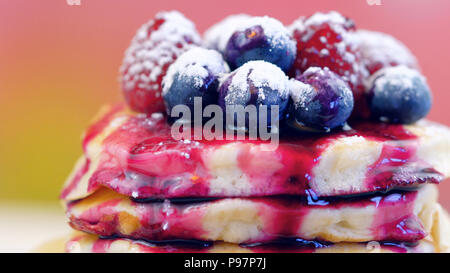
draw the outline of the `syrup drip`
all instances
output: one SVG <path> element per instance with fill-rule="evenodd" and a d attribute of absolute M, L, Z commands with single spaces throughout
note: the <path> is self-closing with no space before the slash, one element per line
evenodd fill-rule
<path fill-rule="evenodd" d="M 414 242 L 423 238 L 427 235 L 420 221 L 414 213 L 414 205 L 418 191 L 392 191 L 386 194 L 379 193 L 367 195 L 341 197 L 313 198 L 301 196 L 280 196 L 247 198 L 242 200 L 249 200 L 257 211 L 260 223 L 258 236 L 251 239 L 245 243 L 253 243 L 270 242 L 282 240 L 301 240 L 302 227 L 305 217 L 310 213 L 316 213 L 323 209 L 335 213 L 344 208 L 365 208 L 374 207 L 375 213 L 369 232 L 373 240 Z M 167 199 L 163 201 L 154 200 L 150 203 L 132 203 L 132 208 L 122 208 L 120 204 L 123 199 L 111 199 L 86 209 L 79 215 L 70 217 L 72 228 L 104 236 L 119 236 L 134 239 L 144 239 L 152 241 L 161 241 L 179 239 L 189 239 L 202 240 L 208 237 L 209 231 L 204 228 L 204 217 L 208 210 L 209 206 L 217 202 L 223 202 L 219 199 L 198 203 L 196 199 L 188 200 L 182 203 L 174 203 Z M 140 223 L 129 233 L 122 233 L 123 220 L 128 224 L 136 221 Z M 125 219 L 120 221 L 121 213 L 133 210 L 136 220 Z M 78 200 L 69 204 L 69 216 L 72 206 L 76 206 Z M 321 241 L 321 237 L 312 239 Z"/>
<path fill-rule="evenodd" d="M 238 141 L 217 140 L 211 141 L 202 140 L 196 141 L 185 140 L 176 141 L 171 137 L 170 128 L 165 119 L 158 119 L 143 115 L 130 116 L 126 123 L 108 136 L 103 143 L 104 148 L 99 166 L 90 179 L 88 190 L 93 191 L 100 186 L 106 186 L 122 194 L 134 197 L 137 201 L 150 198 L 221 197 L 228 197 L 219 192 L 212 195 L 210 182 L 213 177 L 202 157 L 205 150 L 218 148 L 226 144 L 239 142 L 260 144 L 265 142 L 248 140 Z M 326 135 L 283 135 L 280 140 L 280 144 L 276 152 L 267 156 L 279 158 L 281 167 L 271 173 L 260 165 L 265 153 L 254 153 L 249 149 L 241 149 L 236 162 L 251 184 L 250 189 L 238 195 L 244 197 L 288 194 L 303 195 L 307 192 L 313 193 L 309 183 L 314 179 L 313 168 L 320 160 L 323 152 L 331 142 L 340 137 L 362 136 L 370 140 L 385 142 L 380 158 L 367 170 L 365 191 L 385 191 L 397 186 L 409 186 L 427 182 L 437 183 L 442 179 L 442 175 L 425 163 L 417 160 L 415 150 L 417 143 L 417 137 L 400 125 L 358 121 L 351 125 L 353 129 L 348 131 L 335 131 Z M 103 128 L 107 118 L 89 128 L 87 136 L 97 135 Z M 85 140 L 86 145 L 93 138 L 88 136 Z M 111 118 L 111 114 L 105 115 Z"/>
<path fill-rule="evenodd" d="M 317 249 L 332 247 L 334 244 L 328 242 L 318 241 L 311 241 L 299 239 L 284 239 L 267 243 L 241 244 L 239 246 L 247 249 L 255 253 L 312 253 Z M 143 252 L 160 253 L 206 253 L 213 248 L 214 244 L 215 243 L 207 241 L 185 240 L 179 240 L 159 242 L 136 240 L 129 240 L 132 242 L 139 244 L 140 250 Z M 409 249 L 413 249 L 419 245 L 416 243 L 410 243 L 398 242 L 382 241 L 380 242 L 375 242 L 378 247 L 397 253 L 406 253 Z M 121 237 L 113 236 L 111 237 L 101 237 L 93 243 L 92 250 L 95 253 L 104 253 L 108 251 L 112 243 Z M 358 244 L 364 245 L 371 251 L 369 243 L 366 242 Z"/>

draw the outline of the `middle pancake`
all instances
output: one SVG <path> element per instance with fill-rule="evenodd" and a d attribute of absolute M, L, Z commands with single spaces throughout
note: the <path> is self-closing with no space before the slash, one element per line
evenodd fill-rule
<path fill-rule="evenodd" d="M 141 202 L 102 187 L 88 197 L 67 204 L 67 212 L 72 228 L 102 236 L 116 236 L 134 239 L 155 241 L 168 240 L 190 240 L 221 241 L 235 243 L 267 242 L 287 237 L 336 242 L 395 241 L 413 242 L 424 238 L 430 231 L 432 223 L 432 211 L 437 200 L 437 190 L 435 185 L 426 185 L 414 191 L 392 191 L 386 194 L 375 194 L 357 197 L 316 199 L 309 197 L 285 197 L 231 198 L 212 199 L 203 202 L 176 199 L 147 202 Z"/>

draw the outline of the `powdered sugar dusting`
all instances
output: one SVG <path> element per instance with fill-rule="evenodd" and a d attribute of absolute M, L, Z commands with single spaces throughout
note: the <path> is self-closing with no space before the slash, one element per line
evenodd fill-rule
<path fill-rule="evenodd" d="M 215 24 L 205 31 L 203 36 L 204 40 L 204 45 L 209 48 L 218 50 L 223 53 L 229 39 L 236 30 L 242 23 L 250 18 L 250 16 L 246 14 L 238 14 L 234 15 L 231 15 L 225 18 L 221 21 Z"/>
<path fill-rule="evenodd" d="M 181 78 L 185 77 L 194 80 L 196 87 L 200 88 L 203 84 L 204 79 L 211 73 L 214 75 L 218 76 L 229 71 L 228 65 L 224 61 L 221 54 L 214 50 L 210 50 L 198 47 L 193 47 L 184 53 L 171 65 L 170 65 L 166 75 L 163 79 L 163 95 L 166 94 L 172 85 L 175 75 L 178 74 Z"/>
<path fill-rule="evenodd" d="M 317 67 L 310 67 L 305 71 L 304 71 L 302 75 L 305 77 L 308 77 L 312 75 L 316 75 L 318 74 L 323 75 L 326 73 L 324 72 L 330 71 L 328 67 L 323 68 Z"/>
<path fill-rule="evenodd" d="M 270 38 L 269 42 L 272 44 L 272 47 L 276 47 L 287 46 L 289 50 L 295 52 L 296 48 L 296 44 L 295 40 L 291 38 L 291 35 L 287 28 L 278 20 L 267 16 L 261 17 L 253 17 L 246 20 L 242 22 L 236 30 L 237 31 L 243 31 L 254 26 L 260 26 L 263 28 L 265 36 Z"/>
<path fill-rule="evenodd" d="M 303 32 L 305 29 L 305 24 L 304 24 L 306 17 L 304 16 L 300 16 L 300 17 L 293 21 L 287 28 L 290 33 L 294 33 L 292 32 L 297 31 Z"/>
<path fill-rule="evenodd" d="M 264 100 L 264 96 L 263 87 L 267 87 L 273 90 L 277 90 L 282 98 L 287 98 L 289 95 L 289 79 L 279 67 L 270 63 L 263 61 L 250 61 L 240 67 L 235 71 L 231 82 L 228 88 L 233 91 L 225 95 L 225 104 L 230 105 L 239 104 L 239 102 L 248 100 L 250 95 L 249 88 L 250 90 L 250 83 L 256 88 L 258 89 L 258 100 Z"/>
<path fill-rule="evenodd" d="M 387 34 L 379 32 L 364 30 L 359 30 L 358 34 L 361 40 L 361 52 L 364 61 L 368 67 L 372 70 L 388 66 L 396 65 L 400 64 L 405 65 L 411 68 L 418 68 L 417 59 L 405 45 L 395 38 Z"/>
<path fill-rule="evenodd" d="M 402 65 L 398 66 L 392 67 L 387 67 L 380 70 L 370 77 L 369 81 L 369 88 L 365 88 L 368 92 L 373 85 L 375 89 L 380 91 L 389 90 L 383 87 L 387 85 L 396 86 L 400 89 L 409 89 L 414 87 L 413 79 L 418 78 L 425 82 L 426 82 L 426 78 L 422 74 L 417 71 Z"/>
<path fill-rule="evenodd" d="M 302 82 L 295 79 L 292 79 L 289 81 L 290 85 L 290 96 L 292 100 L 296 107 L 297 108 L 306 108 L 306 106 L 308 98 L 309 98 L 313 97 L 315 92 L 314 88 L 310 85 Z"/>
<path fill-rule="evenodd" d="M 184 15 L 177 11 L 162 11 L 157 14 L 154 19 L 145 24 L 140 28 L 139 28 L 135 37 L 134 41 L 139 42 L 145 42 L 151 38 L 150 40 L 157 41 L 168 41 L 174 44 L 179 41 L 180 37 L 188 36 L 194 38 L 196 43 L 200 43 L 200 38 L 193 22 L 187 19 Z M 165 21 L 159 28 L 158 30 L 151 33 L 149 38 L 148 36 L 148 26 L 153 25 L 154 21 L 160 19 L 164 19 Z"/>
<path fill-rule="evenodd" d="M 331 11 L 327 13 L 318 12 L 314 14 L 307 19 L 305 21 L 305 25 L 320 25 L 323 23 L 337 24 L 340 25 L 346 24 L 347 19 L 339 13 L 335 11 Z"/>
<path fill-rule="evenodd" d="M 151 90 L 158 91 L 160 88 L 159 82 L 168 65 L 172 63 L 175 58 L 190 47 L 190 43 L 195 44 L 200 44 L 200 37 L 195 28 L 194 24 L 177 11 L 171 11 L 167 12 L 159 12 L 156 17 L 140 27 L 132 41 L 130 47 L 126 50 L 124 59 L 120 70 L 123 76 L 122 81 L 124 91 L 130 91 L 136 89 Z M 152 29 L 160 20 L 165 20 L 158 28 Z M 186 37 L 191 41 L 185 41 Z"/>
<path fill-rule="evenodd" d="M 315 30 L 323 24 L 326 23 L 331 26 L 336 33 L 343 34 L 347 32 L 345 29 L 347 27 L 351 27 L 352 23 L 349 20 L 339 13 L 335 11 L 331 11 L 327 13 L 318 12 L 309 17 L 301 17 L 294 21 L 289 27 L 291 33 L 294 31 L 301 31 L 299 32 L 307 31 L 302 38 L 303 42 L 309 40 L 314 33 Z M 326 41 L 326 37 L 321 37 L 322 42 Z"/>
<path fill-rule="evenodd" d="M 329 28 L 340 37 L 338 41 L 330 43 L 328 37 L 322 36 L 317 38 L 323 46 L 318 53 L 319 57 L 326 59 L 330 57 L 332 53 L 336 52 L 341 58 L 341 60 L 336 60 L 337 66 L 342 68 L 348 66 L 352 69 L 339 69 L 342 71 L 335 71 L 354 87 L 359 86 L 362 78 L 366 77 L 368 73 L 364 66 L 359 62 L 361 56 L 360 49 L 360 38 L 355 31 L 355 27 L 353 22 L 336 11 L 331 11 L 327 13 L 318 12 L 309 17 L 301 17 L 293 22 L 289 28 L 293 36 L 296 35 L 296 39 L 306 44 L 317 32 L 323 28 L 325 23 Z M 304 58 L 304 64 L 300 63 L 303 69 L 306 69 L 307 62 Z M 307 52 L 314 50 L 314 48 L 306 48 Z"/>

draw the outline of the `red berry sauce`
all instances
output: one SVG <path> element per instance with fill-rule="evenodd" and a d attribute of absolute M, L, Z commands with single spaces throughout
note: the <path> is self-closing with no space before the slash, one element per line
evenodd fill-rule
<path fill-rule="evenodd" d="M 247 240 L 245 243 L 278 242 L 282 240 L 294 241 L 303 238 L 320 241 L 324 238 L 307 238 L 302 233 L 302 226 L 306 215 L 317 213 L 322 210 L 326 210 L 332 213 L 343 209 L 375 207 L 375 214 L 369 231 L 371 240 L 414 242 L 423 238 L 427 235 L 420 220 L 415 214 L 414 209 L 417 191 L 395 191 L 388 194 L 373 194 L 364 196 L 319 198 L 313 197 L 287 196 L 258 197 L 241 199 L 245 202 L 252 201 L 252 207 L 256 208 L 261 222 L 257 236 Z M 138 203 L 132 203 L 132 209 L 139 224 L 131 233 L 123 233 L 120 215 L 127 211 L 121 208 L 120 203 L 121 199 L 112 199 L 97 205 L 93 205 L 78 215 L 73 214 L 72 210 L 77 211 L 77 201 L 68 204 L 68 214 L 71 226 L 75 229 L 103 236 L 118 236 L 124 238 L 147 240 L 158 242 L 170 240 L 209 240 L 214 238 L 208 237 L 209 231 L 204 228 L 204 217 L 208 210 L 215 202 L 227 202 L 221 199 L 204 203 L 190 202 L 182 204 L 173 203 L 168 198 L 162 202 Z"/>
<path fill-rule="evenodd" d="M 103 142 L 103 149 L 98 166 L 89 179 L 89 193 L 101 186 L 106 186 L 120 193 L 138 199 L 155 198 L 200 197 L 230 197 L 227 193 L 211 192 L 210 181 L 214 177 L 206 165 L 204 155 L 206 151 L 213 151 L 222 145 L 239 142 L 243 145 L 238 156 L 238 166 L 246 175 L 250 183 L 249 187 L 232 195 L 242 197 L 280 195 L 280 194 L 303 195 L 312 191 L 310 181 L 314 179 L 313 168 L 320 160 L 322 153 L 332 141 L 339 137 L 362 136 L 371 140 L 384 142 L 383 150 L 378 160 L 368 168 L 364 192 L 312 193 L 318 196 L 323 196 L 362 193 L 376 191 L 385 191 L 398 186 L 408 186 L 428 182 L 437 183 L 443 179 L 442 175 L 427 164 L 417 159 L 415 149 L 418 139 L 401 125 L 396 125 L 367 122 L 359 122 L 351 124 L 353 129 L 348 131 L 339 131 L 322 136 L 288 136 L 280 138 L 280 144 L 275 152 L 263 152 L 255 148 L 263 141 L 230 141 L 226 140 L 176 141 L 171 137 L 170 127 L 164 118 L 157 119 L 144 115 L 130 116 L 123 125 L 110 134 Z M 273 161 L 273 157 L 278 158 L 280 165 L 276 170 L 261 167 L 265 159 Z M 95 123 L 88 131 L 88 135 L 97 134 L 102 127 Z M 76 185 L 77 177 L 67 187 L 73 189 Z M 249 142 L 256 145 L 251 149 L 243 144 Z M 71 191 L 65 188 L 63 198 Z M 89 145 L 89 140 L 84 140 L 85 145 Z M 87 172 L 86 167 L 79 176 Z"/>

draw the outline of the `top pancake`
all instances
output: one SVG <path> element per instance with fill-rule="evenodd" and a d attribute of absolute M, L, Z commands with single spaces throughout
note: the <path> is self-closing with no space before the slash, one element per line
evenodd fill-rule
<path fill-rule="evenodd" d="M 425 183 L 437 183 L 450 174 L 450 131 L 447 127 L 424 120 L 412 125 L 398 125 L 364 122 L 349 124 L 353 129 L 319 136 L 300 136 L 282 137 L 276 150 L 268 149 L 268 144 L 261 141 L 195 140 L 174 140 L 171 135 L 171 127 L 160 114 L 149 116 L 127 112 L 123 105 L 104 108 L 83 137 L 84 156 L 79 160 L 67 181 L 61 197 L 66 200 L 76 200 L 87 196 L 103 185 L 117 192 L 138 199 L 192 197 L 238 197 L 284 195 L 330 196 L 360 194 Z"/>

